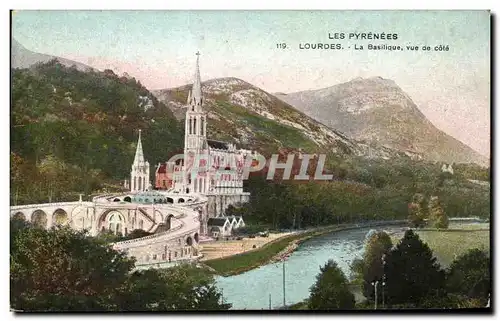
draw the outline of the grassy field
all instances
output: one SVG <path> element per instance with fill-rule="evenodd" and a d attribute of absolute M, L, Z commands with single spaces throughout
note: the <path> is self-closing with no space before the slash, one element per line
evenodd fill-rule
<path fill-rule="evenodd" d="M 490 233 L 489 229 L 484 229 L 484 226 L 472 225 L 462 225 L 459 230 L 455 229 L 451 230 L 419 230 L 417 232 L 422 241 L 428 244 L 443 267 L 448 267 L 453 261 L 457 257 L 471 249 L 478 248 L 486 251 L 490 251 Z M 393 243 L 399 242 L 400 238 L 404 235 L 399 234 L 394 236 Z"/>
<path fill-rule="evenodd" d="M 204 261 L 203 263 L 216 271 L 216 273 L 224 276 L 235 275 L 251 270 L 268 262 L 276 255 L 286 248 L 290 244 L 295 241 L 301 241 L 326 233 L 339 229 L 340 227 L 336 226 L 302 233 L 294 234 L 277 239 L 275 241 L 268 243 L 260 248 L 240 254 L 235 255 L 223 258 Z"/>

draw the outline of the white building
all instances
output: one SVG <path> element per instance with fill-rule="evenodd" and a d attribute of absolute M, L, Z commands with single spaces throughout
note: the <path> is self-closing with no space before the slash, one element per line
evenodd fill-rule
<path fill-rule="evenodd" d="M 199 53 L 197 53 L 196 67 L 193 86 L 188 95 L 185 125 L 184 161 L 174 165 L 173 184 L 173 190 L 182 193 L 197 193 L 206 195 L 239 194 L 243 194 L 243 169 L 246 161 L 253 158 L 254 153 L 248 150 L 238 149 L 234 144 L 207 139 L 207 112 L 203 109 L 204 101 L 199 66 Z"/>
<path fill-rule="evenodd" d="M 200 234 L 208 235 L 208 218 L 223 217 L 229 205 L 237 206 L 248 201 L 250 194 L 243 191 L 244 165 L 251 164 L 257 153 L 243 149 L 238 149 L 235 144 L 207 139 L 207 113 L 204 109 L 204 102 L 199 66 L 199 53 L 197 53 L 194 81 L 192 89 L 188 94 L 186 106 L 184 153 L 177 160 L 159 164 L 155 170 L 155 187 L 164 191 L 165 196 L 186 195 L 193 194 L 194 197 L 199 196 L 204 197 L 207 201 L 199 210 Z M 149 162 L 144 161 L 140 133 L 135 157 L 131 172 L 130 190 L 133 194 L 150 190 Z M 238 226 L 244 226 L 242 219 L 238 219 Z"/>
<path fill-rule="evenodd" d="M 224 216 L 226 217 L 209 218 L 207 223 L 208 229 L 208 235 L 214 238 L 231 236 L 233 231 L 237 229 L 245 226 L 242 216 Z"/>

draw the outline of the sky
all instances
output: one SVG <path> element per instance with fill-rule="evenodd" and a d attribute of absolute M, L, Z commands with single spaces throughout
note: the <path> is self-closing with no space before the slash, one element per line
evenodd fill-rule
<path fill-rule="evenodd" d="M 225 11 L 16 11 L 12 18 L 12 36 L 29 50 L 64 57 L 85 63 L 100 69 L 109 68 L 120 74 L 126 72 L 135 77 L 150 89 L 160 89 L 192 83 L 196 51 L 200 51 L 201 78 L 238 77 L 269 92 L 293 92 L 328 87 L 360 77 L 378 76 L 394 80 L 411 98 L 429 120 L 440 129 L 467 144 L 485 156 L 489 156 L 490 142 L 490 16 L 486 11 Z M 376 33 L 397 34 L 398 40 L 369 40 L 329 39 L 329 33 L 364 33 Z M 407 46 L 430 46 L 432 51 L 375 51 L 366 49 L 368 43 Z M 341 44 L 345 50 L 305 50 L 298 47 L 307 43 Z M 448 45 L 449 51 L 433 51 L 437 45 Z M 366 50 L 353 50 L 355 45 L 363 45 Z M 285 43 L 287 48 L 279 49 L 277 43 Z"/>

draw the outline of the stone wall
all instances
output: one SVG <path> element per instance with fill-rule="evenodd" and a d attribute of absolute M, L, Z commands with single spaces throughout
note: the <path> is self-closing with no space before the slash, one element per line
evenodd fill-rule
<path fill-rule="evenodd" d="M 211 195 L 207 195 L 208 201 L 207 207 L 208 211 L 208 217 L 215 217 L 224 216 L 225 212 L 229 205 L 233 205 L 247 203 L 249 200 L 250 193 L 242 193 L 240 194 L 233 194 Z"/>

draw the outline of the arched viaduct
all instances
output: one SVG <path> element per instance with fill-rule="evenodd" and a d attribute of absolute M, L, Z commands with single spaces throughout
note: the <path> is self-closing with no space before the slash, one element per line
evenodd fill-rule
<path fill-rule="evenodd" d="M 48 228 L 65 225 L 77 230 L 86 230 L 90 235 L 95 236 L 101 232 L 107 230 L 117 234 L 126 235 L 137 228 L 154 234 L 140 238 L 113 243 L 114 248 L 125 252 L 136 259 L 136 266 L 166 263 L 199 258 L 198 247 L 200 235 L 206 234 L 207 208 L 207 199 L 203 196 L 191 194 L 187 195 L 175 194 L 165 198 L 168 202 L 148 204 L 132 203 L 133 194 L 108 194 L 94 197 L 91 202 L 73 202 L 51 203 L 10 206 L 10 217 L 26 220 L 41 228 Z"/>

